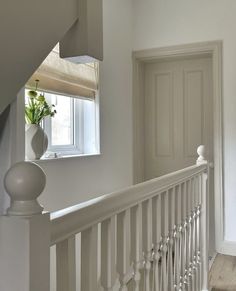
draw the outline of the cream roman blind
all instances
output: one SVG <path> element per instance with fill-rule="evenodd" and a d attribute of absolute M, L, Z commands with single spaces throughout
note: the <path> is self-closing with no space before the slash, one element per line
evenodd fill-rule
<path fill-rule="evenodd" d="M 76 64 L 60 58 L 57 46 L 48 56 L 29 80 L 26 85 L 26 87 L 31 88 L 35 88 L 35 80 L 39 80 L 38 89 L 59 94 L 64 95 L 70 96 L 76 98 L 81 98 L 94 99 L 98 88 L 98 63 L 80 64 Z"/>

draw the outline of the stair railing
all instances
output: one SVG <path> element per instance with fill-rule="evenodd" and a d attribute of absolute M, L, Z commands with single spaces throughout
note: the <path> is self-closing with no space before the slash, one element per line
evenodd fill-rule
<path fill-rule="evenodd" d="M 7 172 L 5 179 L 5 187 L 11 198 L 11 205 L 8 211 L 8 215 L 0 217 L 0 290 L 9 291 L 79 291 L 113 290 L 158 291 L 186 290 L 191 291 L 208 290 L 208 190 L 207 181 L 208 165 L 205 159 L 205 151 L 204 146 L 199 146 L 198 151 L 199 156 L 196 165 L 181 170 L 128 188 L 118 192 L 102 196 L 80 204 L 50 214 L 44 211 L 36 200 L 45 187 L 45 173 L 35 164 L 27 162 L 18 163 Z M 50 246 L 56 246 L 56 284 L 50 286 Z"/>

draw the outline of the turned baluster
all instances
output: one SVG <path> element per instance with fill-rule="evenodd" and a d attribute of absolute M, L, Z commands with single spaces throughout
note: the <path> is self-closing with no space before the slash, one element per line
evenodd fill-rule
<path fill-rule="evenodd" d="M 167 263 L 167 253 L 169 242 L 169 216 L 169 201 L 168 203 L 169 197 L 169 192 L 167 191 L 163 193 L 162 194 L 162 218 L 163 216 L 162 230 L 163 236 L 161 244 L 161 250 L 160 248 L 161 254 L 161 290 L 166 291 L 168 291 L 168 282 Z"/>
<path fill-rule="evenodd" d="M 101 227 L 101 285 L 104 291 L 111 291 L 115 283 L 116 277 L 117 277 L 116 268 L 116 264 L 115 260 L 116 254 L 116 217 L 114 216 L 111 218 L 109 218 L 103 221 L 102 220 Z"/>
<path fill-rule="evenodd" d="M 168 226 L 169 231 L 169 235 L 168 254 L 168 262 L 167 266 L 168 278 L 168 289 L 171 291 L 173 291 L 174 287 L 174 270 L 173 266 L 174 260 L 173 253 L 175 229 L 176 228 L 175 223 L 175 211 L 176 213 L 175 204 L 175 193 L 176 195 L 175 189 L 176 191 L 175 187 L 169 190 L 169 228 Z"/>
<path fill-rule="evenodd" d="M 175 241 L 174 266 L 174 274 L 175 290 L 179 290 L 180 289 L 181 269 L 181 262 L 182 258 L 181 253 L 182 233 L 182 228 L 181 224 L 182 218 L 182 198 L 181 193 L 182 195 L 182 184 L 181 184 L 177 186 L 176 197 L 176 225 L 175 238 L 174 236 Z"/>
<path fill-rule="evenodd" d="M 76 291 L 76 272 L 75 251 L 75 236 L 73 236 L 57 244 L 56 245 L 56 269 L 57 287 L 57 291 L 62 291 L 66 290 L 71 291 Z"/>
<path fill-rule="evenodd" d="M 131 260 L 133 267 L 133 272 L 134 290 L 137 291 L 141 290 L 140 285 L 141 278 L 142 258 L 143 260 L 142 253 L 142 226 L 141 228 L 142 222 L 142 206 L 143 205 L 139 204 L 131 208 L 130 212 L 131 238 Z"/>
<path fill-rule="evenodd" d="M 197 284 L 196 282 L 197 288 L 195 289 L 199 290 L 200 289 L 201 281 L 201 260 L 200 245 L 201 241 L 200 234 L 200 221 L 201 207 L 201 203 L 202 179 L 202 175 L 199 175 L 198 178 L 198 189 L 197 198 L 196 217 L 196 255 L 197 273 L 197 280 L 196 278 Z"/>
<path fill-rule="evenodd" d="M 151 271 L 152 251 L 152 200 L 150 199 L 142 203 L 143 209 L 142 207 L 143 217 L 142 231 L 143 239 L 143 251 L 145 263 L 144 266 L 144 276 L 145 290 L 150 290 L 150 281 Z"/>
<path fill-rule="evenodd" d="M 188 282 L 186 281 L 187 265 L 187 227 L 188 223 L 187 218 L 187 182 L 184 182 L 182 192 L 183 190 L 182 196 L 183 194 L 183 204 L 182 211 L 183 215 L 182 228 L 182 234 L 181 253 L 182 257 L 181 274 L 181 280 L 180 284 L 181 290 L 184 290 L 184 285 Z"/>
<path fill-rule="evenodd" d="M 95 225 L 81 232 L 81 290 L 92 291 L 93 291 L 98 289 L 98 226 L 96 223 Z"/>
<path fill-rule="evenodd" d="M 123 291 L 127 291 L 127 285 L 128 281 L 127 280 L 127 274 L 129 273 L 130 261 L 130 209 L 127 210 L 122 212 L 117 215 L 117 272 L 119 276 L 120 289 L 118 290 Z"/>
<path fill-rule="evenodd" d="M 152 224 L 153 232 L 153 269 L 154 267 L 153 274 L 153 286 L 154 284 L 153 290 L 160 290 L 160 269 L 159 265 L 160 259 L 160 254 L 161 234 L 161 223 L 162 219 L 161 214 L 161 195 L 157 195 L 157 196 L 153 198 L 152 205 L 152 210 L 153 220 Z"/>

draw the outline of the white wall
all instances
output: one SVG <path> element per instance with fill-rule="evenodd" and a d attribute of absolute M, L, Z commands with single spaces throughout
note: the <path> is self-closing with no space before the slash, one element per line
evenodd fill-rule
<path fill-rule="evenodd" d="M 104 0 L 104 60 L 101 64 L 100 75 L 100 79 L 101 89 L 100 93 L 101 145 L 101 155 L 88 157 L 68 158 L 63 160 L 43 161 L 39 163 L 45 171 L 47 176 L 47 186 L 40 200 L 47 210 L 53 210 L 62 208 L 96 196 L 100 194 L 104 194 L 124 187 L 132 183 L 132 82 L 132 65 L 131 61 L 132 41 L 132 28 L 131 24 L 132 9 L 131 0 Z"/>
<path fill-rule="evenodd" d="M 24 110 L 21 109 L 24 108 L 24 102 L 23 98 L 17 98 L 18 102 L 16 100 L 10 105 L 9 110 L 7 108 L 4 112 L 0 117 L 0 124 L 1 122 L 0 131 L 0 215 L 4 214 L 10 203 L 10 200 L 4 188 L 4 182 L 3 184 L 5 174 L 11 165 L 17 163 L 15 162 L 21 161 L 24 156 Z M 21 90 L 18 97 L 22 96 L 25 90 Z"/>
<path fill-rule="evenodd" d="M 235 112 L 236 106 L 236 75 L 235 71 L 236 63 L 236 39 L 235 35 L 236 19 L 235 15 L 236 7 L 236 0 L 230 0 L 225 1 L 219 0 L 180 0 L 176 1 L 170 0 L 137 0 L 133 1 L 134 7 L 133 24 L 134 32 L 133 41 L 135 50 L 157 47 L 214 40 L 223 40 L 223 83 L 224 147 L 225 211 L 225 239 L 229 241 L 236 241 L 235 223 L 236 219 L 236 181 L 235 177 L 236 169 L 236 116 Z"/>

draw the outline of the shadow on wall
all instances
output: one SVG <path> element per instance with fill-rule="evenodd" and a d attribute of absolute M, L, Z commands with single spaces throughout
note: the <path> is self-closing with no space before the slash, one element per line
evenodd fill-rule
<path fill-rule="evenodd" d="M 10 166 L 11 161 L 10 154 L 11 150 L 10 149 L 10 130 L 9 126 L 10 108 L 10 104 L 0 115 L 0 215 L 4 214 L 6 209 L 9 205 L 9 198 L 5 191 L 3 184 L 3 180 L 6 172 L 7 170 Z"/>
<path fill-rule="evenodd" d="M 2 112 L 4 113 L 0 114 L 0 140 L 1 142 L 3 132 L 8 118 L 10 111 L 10 105 Z"/>

